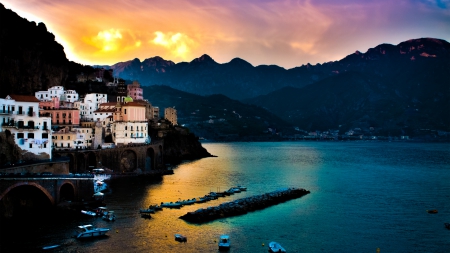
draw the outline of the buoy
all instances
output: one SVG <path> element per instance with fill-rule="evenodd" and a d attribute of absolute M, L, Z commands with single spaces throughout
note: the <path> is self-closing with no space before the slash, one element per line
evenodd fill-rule
<path fill-rule="evenodd" d="M 118 233 L 119 232 L 117 228 L 116 233 Z"/>
<path fill-rule="evenodd" d="M 262 242 L 262 246 L 265 246 L 264 242 L 263 244 Z"/>

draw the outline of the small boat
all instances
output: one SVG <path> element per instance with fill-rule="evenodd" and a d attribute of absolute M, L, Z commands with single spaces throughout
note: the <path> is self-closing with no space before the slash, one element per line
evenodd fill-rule
<path fill-rule="evenodd" d="M 115 221 L 115 217 L 116 218 L 114 214 L 114 211 L 109 211 L 104 215 L 103 214 L 102 219 L 108 221 Z"/>
<path fill-rule="evenodd" d="M 435 214 L 438 213 L 438 210 L 434 209 L 435 210 L 427 210 L 427 212 L 431 214 Z"/>
<path fill-rule="evenodd" d="M 147 208 L 149 209 L 140 209 L 140 211 L 138 212 L 143 213 L 155 213 L 155 210 L 151 208 Z"/>
<path fill-rule="evenodd" d="M 93 217 L 97 216 L 96 212 L 91 211 L 81 210 L 81 213 L 89 216 L 93 216 Z"/>
<path fill-rule="evenodd" d="M 108 212 L 106 207 L 98 207 L 95 211 L 97 216 L 103 216 L 107 214 Z"/>
<path fill-rule="evenodd" d="M 230 249 L 230 240 L 229 236 L 224 234 L 220 236 L 218 246 L 219 246 L 219 250 L 226 250 Z"/>
<path fill-rule="evenodd" d="M 238 185 L 239 186 L 234 187 L 240 189 L 241 191 L 245 191 L 248 189 L 246 187 Z"/>
<path fill-rule="evenodd" d="M 175 240 L 181 242 L 187 242 L 187 237 L 184 236 L 180 234 L 175 234 Z"/>
<path fill-rule="evenodd" d="M 160 206 L 158 205 L 157 205 L 150 205 L 148 209 L 153 209 L 155 211 L 159 211 L 164 209 Z"/>
<path fill-rule="evenodd" d="M 59 247 L 61 245 L 52 245 L 50 246 L 46 246 L 41 249 L 45 250 L 52 249 Z"/>
<path fill-rule="evenodd" d="M 91 238 L 96 237 L 103 236 L 111 229 L 105 228 L 96 228 L 89 224 L 90 225 L 86 225 L 78 226 L 79 230 L 77 232 L 75 237 L 78 239 Z"/>
<path fill-rule="evenodd" d="M 269 248 L 269 252 L 286 252 L 286 251 L 279 243 L 275 242 L 270 242 L 268 248 Z"/>
<path fill-rule="evenodd" d="M 163 203 L 162 201 L 161 206 L 161 207 L 176 208 L 181 208 L 182 206 L 182 204 L 181 203 L 173 202 L 167 202 Z"/>
<path fill-rule="evenodd" d="M 444 223 L 444 226 L 448 229 L 450 229 L 450 223 Z"/>

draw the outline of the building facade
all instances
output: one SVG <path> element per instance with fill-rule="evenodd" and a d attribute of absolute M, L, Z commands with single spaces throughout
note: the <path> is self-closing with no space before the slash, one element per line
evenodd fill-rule
<path fill-rule="evenodd" d="M 44 158 L 51 159 L 52 155 L 51 148 L 52 144 L 51 121 L 50 117 L 39 116 L 39 101 L 35 96 L 15 95 L 9 95 L 4 99 L 0 99 L 0 104 L 3 113 L 0 115 L 2 123 L 1 131 L 9 130 L 14 137 L 16 143 L 21 149 L 29 152 Z"/>

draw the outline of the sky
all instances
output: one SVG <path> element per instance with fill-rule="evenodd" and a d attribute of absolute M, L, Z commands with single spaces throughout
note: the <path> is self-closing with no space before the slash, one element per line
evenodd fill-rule
<path fill-rule="evenodd" d="M 364 52 L 382 43 L 397 44 L 406 40 L 427 37 L 443 39 L 450 42 L 450 0 L 257 0 L 85 0 L 0 0 L 4 6 L 30 21 L 43 22 L 63 46 L 68 59 L 86 65 L 109 65 L 138 58 L 142 61 L 148 58 L 158 56 L 174 62 L 189 62 L 206 53 L 217 62 L 226 63 L 237 57 L 246 60 L 254 66 L 263 65 L 277 65 L 288 69 L 309 63 L 313 65 L 326 62 L 339 60 L 356 51 Z"/>

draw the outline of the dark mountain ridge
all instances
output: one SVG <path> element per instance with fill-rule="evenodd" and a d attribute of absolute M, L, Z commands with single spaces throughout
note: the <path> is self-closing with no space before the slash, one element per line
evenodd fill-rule
<path fill-rule="evenodd" d="M 206 54 L 189 62 L 175 63 L 156 57 L 146 59 L 142 63 L 137 59 L 112 65 L 115 74 L 125 79 L 139 80 L 144 86 L 158 84 L 168 85 L 173 88 L 200 95 L 223 94 L 234 99 L 246 99 L 266 94 L 287 86 L 301 88 L 325 79 L 350 71 L 354 71 L 388 77 L 392 77 L 398 81 L 406 81 L 395 76 L 397 72 L 404 72 L 403 77 L 413 73 L 410 62 L 427 60 L 428 66 L 423 66 L 426 72 L 432 69 L 436 69 L 434 79 L 447 79 L 446 73 L 438 71 L 448 67 L 449 42 L 443 40 L 430 38 L 407 40 L 397 45 L 382 44 L 370 49 L 366 53 L 356 52 L 338 61 L 314 65 L 307 64 L 287 70 L 275 65 L 262 65 L 254 67 L 243 59 L 235 58 L 227 63 L 219 64 Z"/>

